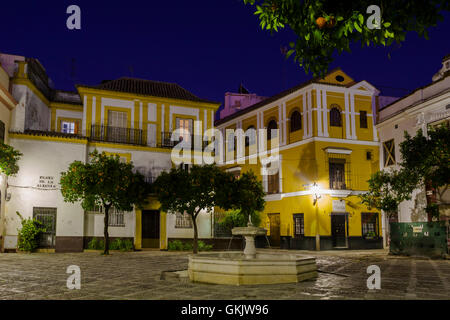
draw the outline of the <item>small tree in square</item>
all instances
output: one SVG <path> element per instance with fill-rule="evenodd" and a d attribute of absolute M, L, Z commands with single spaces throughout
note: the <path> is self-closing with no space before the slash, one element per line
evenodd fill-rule
<path fill-rule="evenodd" d="M 234 178 L 232 174 L 223 171 L 214 165 L 206 165 L 202 166 L 194 165 L 188 171 L 180 167 L 173 168 L 168 172 L 163 172 L 157 179 L 154 184 L 154 190 L 161 205 L 161 210 L 170 213 L 188 213 L 192 220 L 194 229 L 193 248 L 194 255 L 198 252 L 198 234 L 197 217 L 203 209 L 211 213 L 216 205 L 226 209 L 231 208 L 232 202 L 232 191 L 234 187 Z"/>
<path fill-rule="evenodd" d="M 60 181 L 61 187 L 61 192 L 66 202 L 74 203 L 80 201 L 84 210 L 92 210 L 96 207 L 104 207 L 104 255 L 109 254 L 109 236 L 108 232 L 109 220 L 109 212 L 112 207 L 124 211 L 131 211 L 134 206 L 142 207 L 145 203 L 150 193 L 150 185 L 146 183 L 143 175 L 135 171 L 132 163 L 125 163 L 121 162 L 119 156 L 109 156 L 105 153 L 98 153 L 96 150 L 90 154 L 90 160 L 87 164 L 80 161 L 73 161 L 66 172 L 62 172 Z"/>

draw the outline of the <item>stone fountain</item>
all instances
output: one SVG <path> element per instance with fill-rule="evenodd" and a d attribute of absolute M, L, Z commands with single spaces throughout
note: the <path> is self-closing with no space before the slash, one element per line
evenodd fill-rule
<path fill-rule="evenodd" d="M 248 227 L 241 227 L 232 229 L 232 235 L 240 235 L 245 237 L 245 248 L 243 252 L 237 251 L 229 251 L 210 253 L 203 253 L 189 256 L 189 265 L 188 272 L 190 280 L 194 282 L 235 285 L 265 284 L 286 283 L 298 282 L 317 277 L 317 268 L 315 258 L 296 254 L 284 253 L 258 252 L 255 247 L 255 236 L 264 236 L 268 233 L 266 229 L 253 226 L 250 221 Z"/>

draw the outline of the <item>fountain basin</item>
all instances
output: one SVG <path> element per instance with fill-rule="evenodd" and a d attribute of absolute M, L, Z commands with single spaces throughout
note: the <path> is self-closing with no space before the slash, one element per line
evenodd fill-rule
<path fill-rule="evenodd" d="M 247 255 L 242 252 L 219 252 L 217 253 L 205 253 L 189 256 L 189 266 L 188 273 L 191 281 L 205 283 L 235 285 L 270 284 L 283 283 L 294 283 L 303 281 L 317 277 L 317 268 L 315 258 L 296 254 L 280 253 L 266 253 L 256 252 L 253 258 L 249 259 Z"/>

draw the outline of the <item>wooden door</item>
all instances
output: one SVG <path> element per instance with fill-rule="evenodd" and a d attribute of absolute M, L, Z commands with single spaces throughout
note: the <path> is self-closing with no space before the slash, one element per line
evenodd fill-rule
<path fill-rule="evenodd" d="M 142 248 L 160 248 L 160 212 L 156 210 L 142 210 Z"/>
<path fill-rule="evenodd" d="M 331 219 L 332 237 L 333 247 L 346 247 L 346 216 L 344 215 L 333 215 L 332 214 Z"/>

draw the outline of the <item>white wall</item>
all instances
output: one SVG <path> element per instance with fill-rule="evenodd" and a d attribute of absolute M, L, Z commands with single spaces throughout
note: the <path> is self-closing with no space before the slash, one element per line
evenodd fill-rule
<path fill-rule="evenodd" d="M 20 170 L 16 177 L 10 177 L 8 181 L 9 184 L 8 193 L 12 193 L 10 201 L 6 203 L 5 233 L 10 245 L 14 245 L 20 226 L 20 220 L 15 211 L 19 211 L 24 218 L 33 217 L 33 207 L 46 207 L 57 208 L 56 236 L 83 236 L 84 211 L 80 204 L 73 204 L 64 202 L 59 187 L 60 173 L 66 170 L 71 162 L 76 160 L 84 161 L 86 157 L 86 146 L 82 144 L 45 141 L 17 139 L 13 138 L 9 140 L 12 146 L 24 154 L 19 162 Z M 53 176 L 57 190 L 42 190 L 37 188 L 40 176 Z M 4 248 L 8 248 L 6 243 Z"/>

